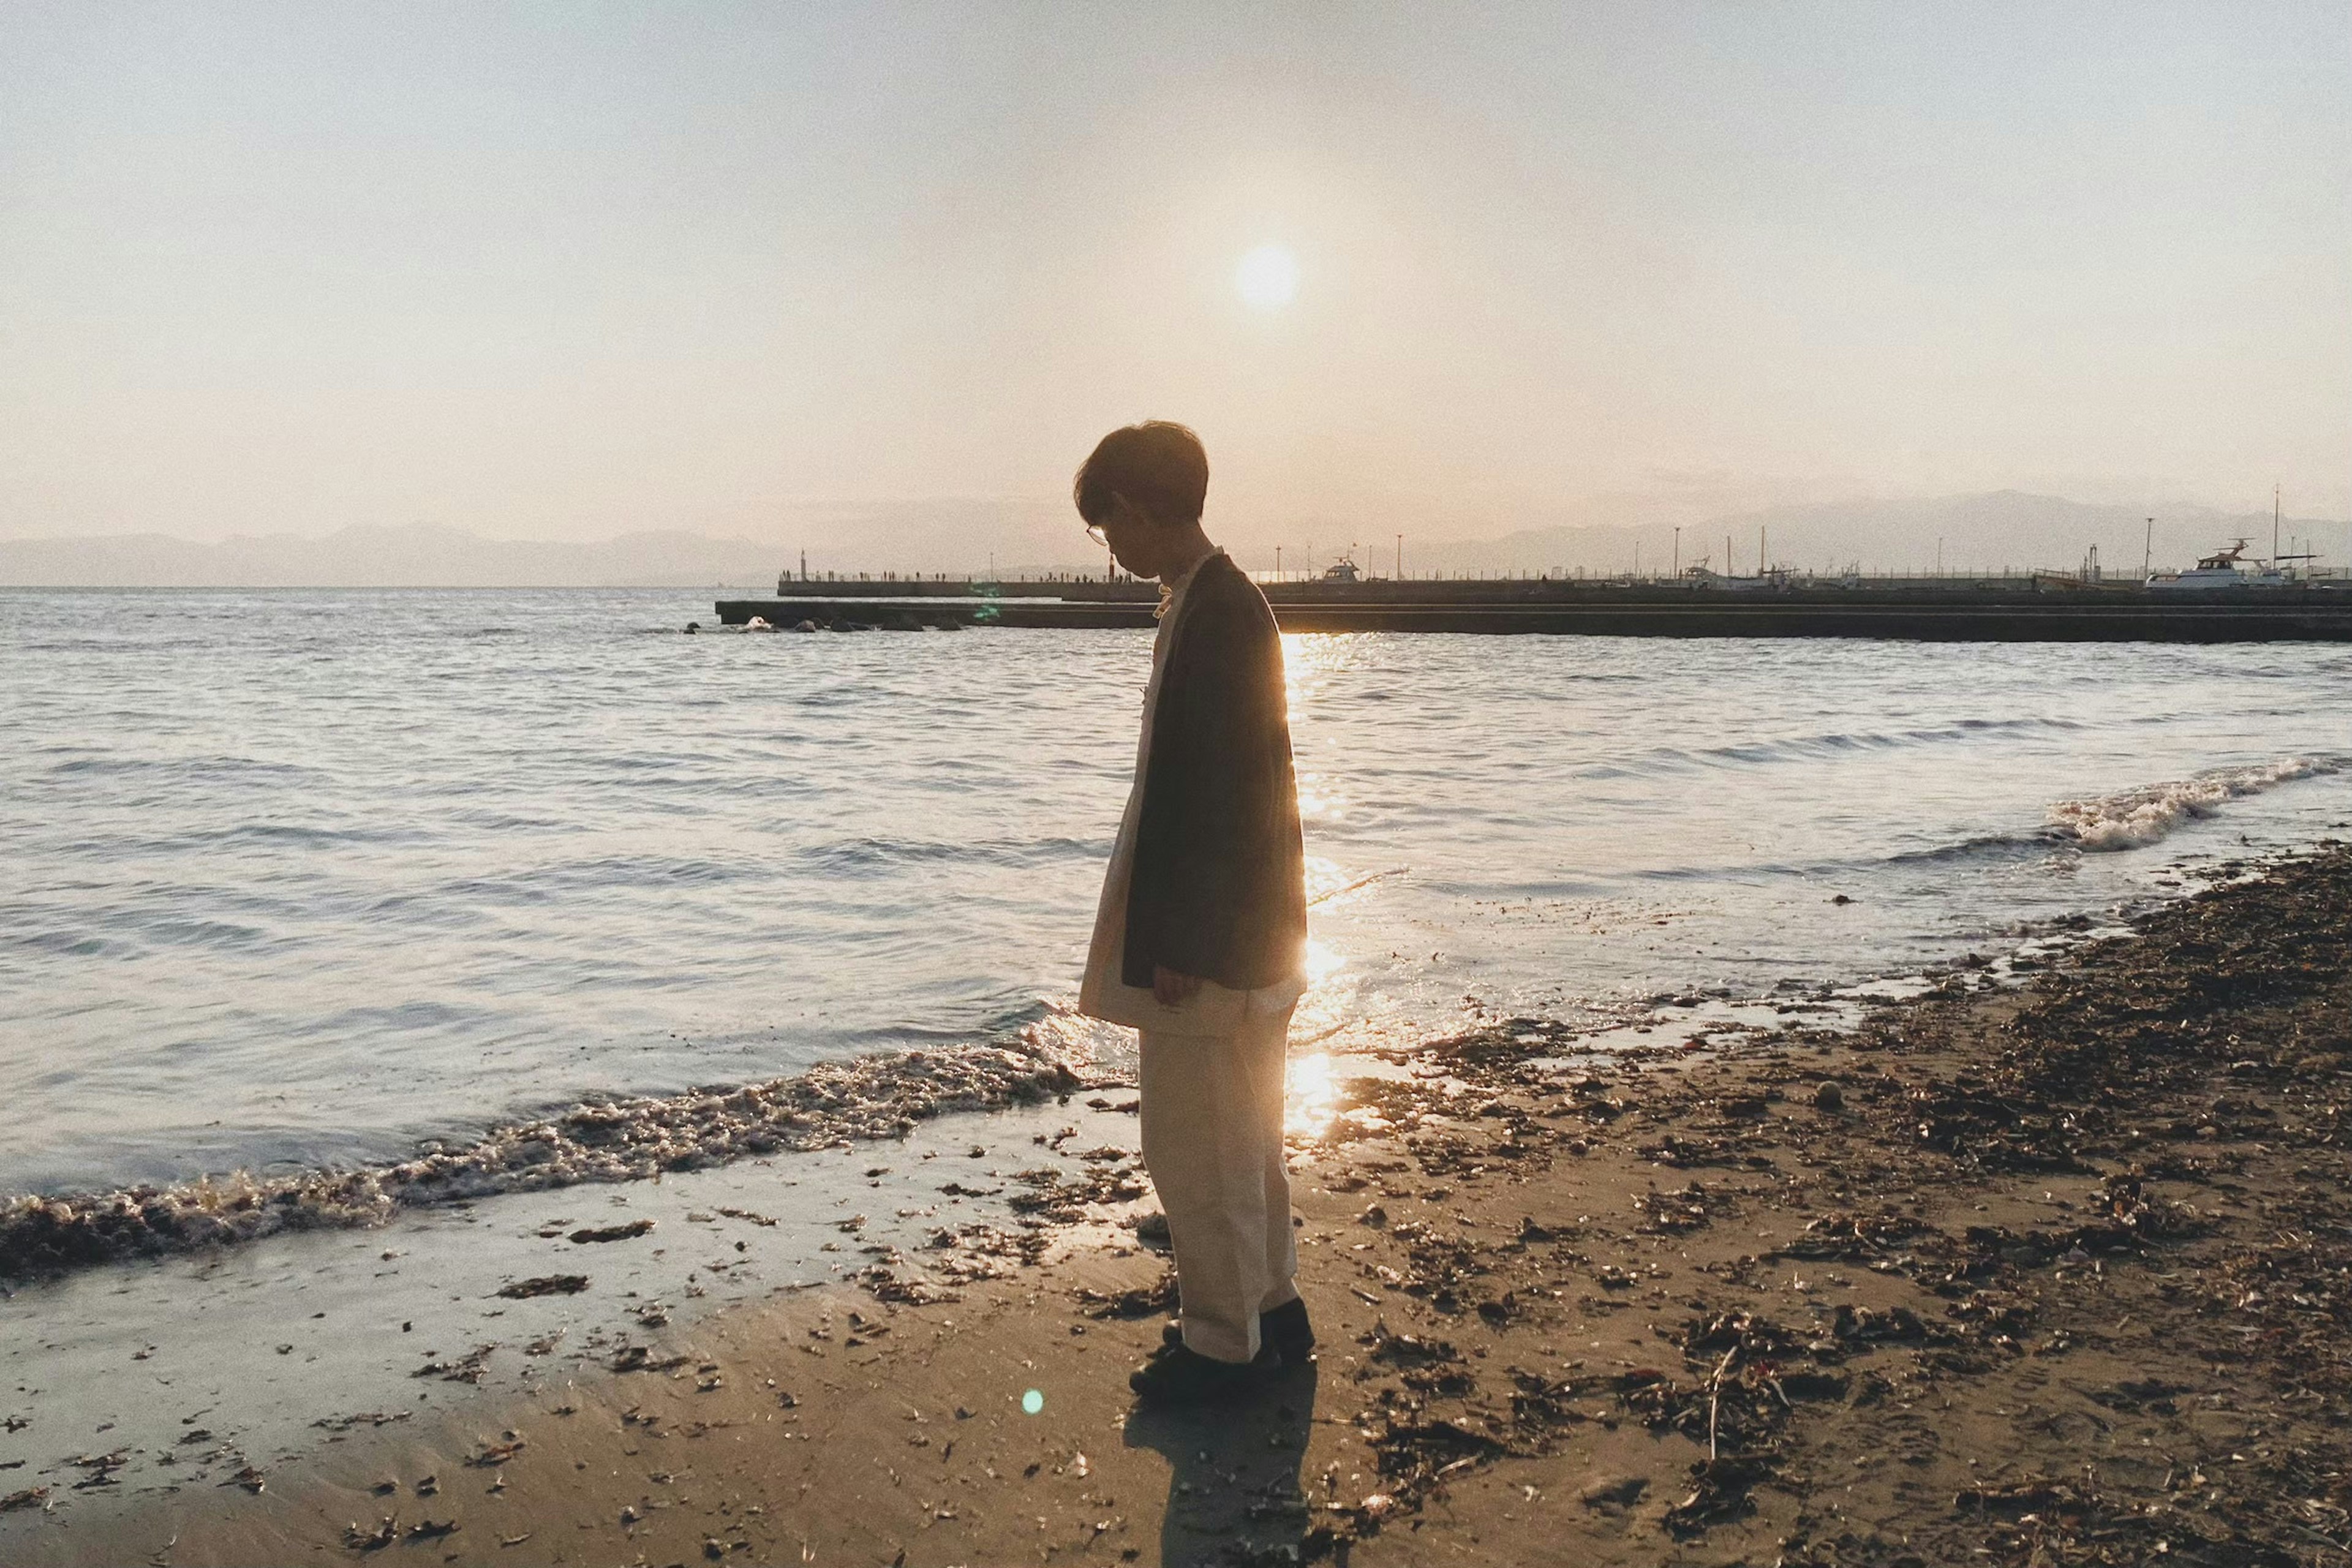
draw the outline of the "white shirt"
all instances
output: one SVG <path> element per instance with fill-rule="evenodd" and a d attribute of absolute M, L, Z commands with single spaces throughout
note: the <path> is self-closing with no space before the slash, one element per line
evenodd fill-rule
<path fill-rule="evenodd" d="M 1078 1003 L 1078 1012 L 1107 1022 L 1172 1034 L 1211 1035 L 1229 1033 L 1247 1018 L 1273 1016 L 1294 1007 L 1307 987 L 1303 972 L 1255 990 L 1237 991 L 1203 977 L 1194 994 L 1172 1007 L 1160 1005 L 1150 989 L 1129 986 L 1122 979 L 1127 907 L 1151 743 L 1152 721 L 1166 653 L 1177 637 L 1187 590 L 1200 569 L 1199 562 L 1166 591 L 1152 653 L 1152 671 L 1145 691 L 1134 779 L 1105 879 Z"/>

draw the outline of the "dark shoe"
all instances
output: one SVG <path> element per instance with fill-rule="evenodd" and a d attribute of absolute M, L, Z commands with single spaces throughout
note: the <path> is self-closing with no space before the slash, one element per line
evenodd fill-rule
<path fill-rule="evenodd" d="M 1304 1366 L 1317 1342 L 1303 1299 L 1294 1299 L 1291 1302 L 1260 1314 L 1259 1324 L 1262 1346 L 1271 1345 L 1279 1352 L 1286 1366 Z M 1171 1321 L 1163 1326 L 1162 1342 L 1158 1354 L 1164 1354 L 1182 1343 L 1181 1321 Z"/>
<path fill-rule="evenodd" d="M 1272 1344 L 1279 1352 L 1286 1365 L 1304 1366 L 1317 1343 L 1306 1304 L 1302 1299 L 1295 1299 L 1284 1305 L 1261 1314 L 1259 1322 L 1262 1343 Z"/>
<path fill-rule="evenodd" d="M 1255 1360 L 1246 1363 L 1218 1361 L 1180 1344 L 1151 1360 L 1130 1374 L 1130 1386 L 1144 1401 L 1167 1405 L 1187 1405 L 1223 1401 L 1244 1396 L 1260 1388 L 1281 1369 L 1281 1355 L 1269 1345 L 1263 1348 Z"/>

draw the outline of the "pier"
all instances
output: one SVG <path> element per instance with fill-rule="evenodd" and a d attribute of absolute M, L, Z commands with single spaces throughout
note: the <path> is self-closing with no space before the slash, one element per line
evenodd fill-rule
<path fill-rule="evenodd" d="M 1280 626 L 1286 632 L 1373 632 L 1687 637 L 1837 637 L 1928 641 L 2228 643 L 2284 641 L 2352 641 L 2352 585 L 2181 592 L 2039 579 L 1949 584 L 1804 583 L 1739 589 L 1664 582 L 1610 583 L 1536 578 L 1269 582 L 1261 584 Z M 1002 582 L 931 580 L 792 582 L 782 597 L 719 600 L 715 608 L 722 625 L 742 626 L 757 618 L 777 629 L 856 630 L 1149 628 L 1158 599 L 1156 585 L 1131 579 Z"/>

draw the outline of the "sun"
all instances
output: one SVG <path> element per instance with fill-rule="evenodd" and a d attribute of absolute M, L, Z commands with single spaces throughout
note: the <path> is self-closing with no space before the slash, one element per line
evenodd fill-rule
<path fill-rule="evenodd" d="M 1296 297 L 1301 273 L 1296 255 L 1286 246 L 1271 242 L 1255 247 L 1241 258 L 1235 268 L 1234 286 L 1242 300 L 1251 308 L 1262 311 L 1278 310 L 1290 304 Z"/>

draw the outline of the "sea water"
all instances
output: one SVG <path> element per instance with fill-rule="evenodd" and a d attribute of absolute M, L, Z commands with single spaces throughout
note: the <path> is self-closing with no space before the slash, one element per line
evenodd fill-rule
<path fill-rule="evenodd" d="M 1069 1014 L 1105 860 L 1129 782 L 1150 635 L 1123 631 L 681 636 L 709 595 L 635 591 L 0 592 L 0 1068 L 9 1089 L 0 1193 L 98 1190 L 238 1169 L 272 1173 L 381 1162 L 585 1099 L 762 1080 L 848 1056 L 996 1041 L 1118 1067 L 1128 1039 Z M 1754 996 L 1903 973 L 2171 892 L 2197 870 L 2352 828 L 2352 649 L 2330 646 L 1979 645 L 1363 635 L 1286 638 L 1312 889 L 1314 984 L 1296 1037 L 1345 1048 L 1524 1011 L 1603 1023 L 1657 995 Z"/>

